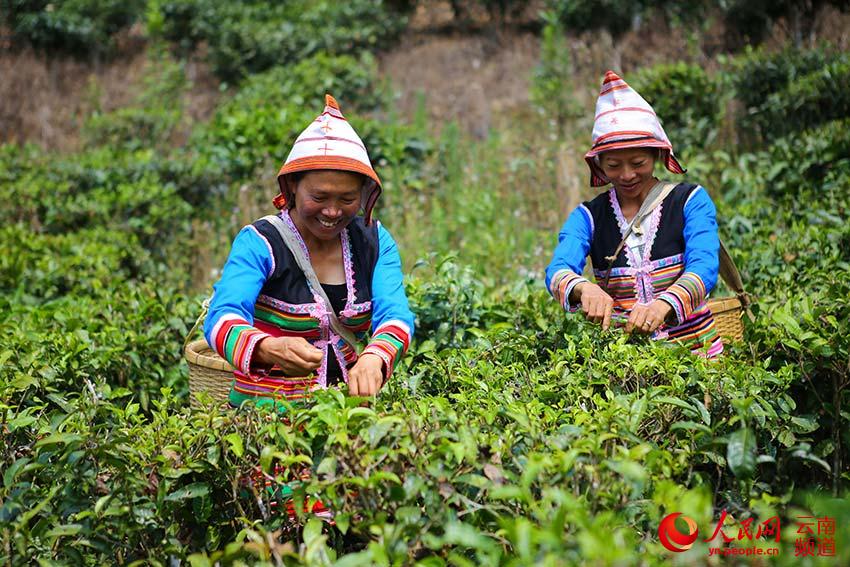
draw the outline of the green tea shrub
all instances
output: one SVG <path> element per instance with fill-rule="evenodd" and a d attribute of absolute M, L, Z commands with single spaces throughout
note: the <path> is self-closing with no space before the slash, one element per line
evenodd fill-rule
<path fill-rule="evenodd" d="M 324 108 L 324 94 L 331 93 L 338 99 L 344 113 L 352 114 L 360 109 L 369 110 L 376 106 L 376 63 L 368 54 L 359 59 L 348 56 L 332 56 L 325 53 L 320 53 L 293 66 L 276 67 L 248 79 L 231 100 L 222 105 L 208 124 L 196 132 L 191 144 L 204 159 L 212 162 L 232 179 L 242 179 L 252 174 L 257 167 L 270 161 L 283 163 L 292 143 L 304 127 Z"/>
<path fill-rule="evenodd" d="M 179 0 L 163 1 L 157 0 L 149 3 L 148 28 L 154 27 L 152 31 L 168 41 L 178 45 L 181 51 L 190 52 L 204 39 L 202 33 L 205 26 L 201 25 L 201 21 L 214 20 L 215 3 L 209 2 L 200 2 L 196 0 Z M 157 23 L 153 26 L 149 25 L 152 20 Z M 209 16 L 204 11 L 210 11 Z"/>
<path fill-rule="evenodd" d="M 721 219 L 726 218 L 724 237 L 736 256 L 746 287 L 755 299 L 756 323 L 748 327 L 748 341 L 754 352 L 769 353 L 765 363 L 768 368 L 794 367 L 798 377 L 788 391 L 799 417 L 797 424 L 779 440 L 785 447 L 794 446 L 815 465 L 812 478 L 822 485 L 836 490 L 847 478 L 842 472 L 850 460 L 847 413 L 846 385 L 850 380 L 850 371 L 839 363 L 850 350 L 845 325 L 848 315 L 844 298 L 848 291 L 850 264 L 847 245 L 850 232 L 842 217 L 849 206 L 846 189 L 850 180 L 846 120 L 838 120 L 791 137 L 779 139 L 763 152 L 742 155 L 735 165 L 718 153 L 716 167 L 725 171 L 720 191 L 726 202 L 720 204 Z"/>
<path fill-rule="evenodd" d="M 643 22 L 655 15 L 660 15 L 669 23 L 670 27 L 699 26 L 716 5 L 712 2 L 672 1 L 660 3 L 648 2 L 644 0 L 629 2 L 618 0 L 547 0 L 546 5 L 548 9 L 557 15 L 566 28 L 578 33 L 605 30 L 616 38 L 628 31 L 640 29 Z"/>
<path fill-rule="evenodd" d="M 307 2 L 302 0 L 280 4 L 272 4 L 251 0 L 236 3 L 223 1 L 178 0 L 160 3 L 162 31 L 165 38 L 189 48 L 204 40 L 207 44 L 209 60 L 216 74 L 224 80 L 235 82 L 248 75 L 262 72 L 274 66 L 294 63 L 322 51 L 338 54 L 349 53 L 358 48 L 376 49 L 393 40 L 406 26 L 406 15 L 393 9 L 381 0 L 358 0 L 341 4 L 333 2 Z"/>
<path fill-rule="evenodd" d="M 850 135 L 846 132 L 850 122 L 846 119 L 833 121 L 797 135 L 778 139 L 765 150 L 740 156 L 737 164 L 729 154 L 719 152 L 714 156 L 716 169 L 721 173 L 724 199 L 744 199 L 741 203 L 744 212 L 751 204 L 764 203 L 763 196 L 778 199 L 786 207 L 793 207 L 799 200 L 811 195 L 821 198 L 840 197 L 842 190 L 838 181 L 850 166 L 850 161 L 847 156 L 850 149 Z"/>
<path fill-rule="evenodd" d="M 801 76 L 790 82 L 785 90 L 770 95 L 758 113 L 753 115 L 753 119 L 764 136 L 784 136 L 812 128 L 828 121 L 841 119 L 850 116 L 850 96 L 847 92 L 847 86 L 850 82 L 850 57 L 843 57 L 807 74 Z"/>
<path fill-rule="evenodd" d="M 811 2 L 797 2 L 793 0 L 765 1 L 730 0 L 714 3 L 721 8 L 726 32 L 726 44 L 734 50 L 742 46 L 758 44 L 769 37 L 774 27 L 784 22 L 794 42 L 798 46 L 812 36 L 818 20 L 827 6 L 846 12 L 848 5 L 845 0 L 819 0 Z"/>
<path fill-rule="evenodd" d="M 432 180 L 424 168 L 433 151 L 433 145 L 426 132 L 414 126 L 398 122 L 367 118 L 353 117 L 350 122 L 360 136 L 368 150 L 373 165 L 381 178 L 384 191 L 376 206 L 376 213 L 394 224 L 396 218 L 401 218 L 405 211 L 421 196 L 424 185 Z"/>
<path fill-rule="evenodd" d="M 181 110 L 173 108 L 144 109 L 138 108 L 123 108 L 112 112 L 94 115 L 87 120 L 84 129 L 83 134 L 89 145 L 109 145 L 114 147 L 123 145 L 132 151 L 151 147 L 169 138 L 181 116 Z"/>
<path fill-rule="evenodd" d="M 0 246 L 0 323 L 5 331 L 0 356 L 0 563 L 215 563 L 489 565 L 669 563 L 671 555 L 654 539 L 659 520 L 677 510 L 708 527 L 718 509 L 732 510 L 737 520 L 782 515 L 783 528 L 798 511 L 836 516 L 840 538 L 850 538 L 850 504 L 846 498 L 825 501 L 794 496 L 801 485 L 822 494 L 847 490 L 850 438 L 848 399 L 850 230 L 845 222 L 850 176 L 848 125 L 842 118 L 764 144 L 755 151 L 695 152 L 691 173 L 713 191 L 722 232 L 755 300 L 744 343 L 729 345 L 720 361 L 704 361 L 679 347 L 600 328 L 560 309 L 536 280 L 555 233 L 535 225 L 522 184 L 547 187 L 534 157 L 506 153 L 496 132 L 483 142 L 469 140 L 450 124 L 436 141 L 420 125 L 395 124 L 382 104 L 373 61 L 318 52 L 313 57 L 248 78 L 184 149 L 162 148 L 155 132 L 141 144 L 119 114 L 93 120 L 93 131 L 109 142 L 61 157 L 30 147 L 0 146 Z M 179 348 L 198 310 L 185 263 L 193 224 L 229 210 L 234 183 L 243 183 L 269 162 L 279 164 L 295 136 L 315 117 L 326 90 L 336 95 L 366 144 L 387 190 L 378 213 L 401 242 L 407 237 L 422 248 L 401 246 L 403 254 L 425 256 L 406 282 L 418 335 L 380 396 L 366 403 L 335 390 L 319 392 L 281 417 L 258 411 L 187 407 L 187 370 Z M 710 76 L 693 66 L 646 69 L 634 82 L 660 113 L 675 140 L 704 128 L 731 73 Z M 304 516 L 297 527 L 285 522 L 278 495 L 248 480 L 260 470 L 275 487 L 293 465 L 307 467 L 310 478 L 292 487 L 297 510 L 318 498 L 336 512 L 334 528 Z M 833 60 L 781 81 L 766 99 L 820 80 L 841 66 Z M 187 8 L 183 26 L 201 26 L 194 10 L 231 10 L 217 3 L 174 2 Z M 276 9 L 253 2 L 245 21 L 267 10 L 309 9 L 295 2 Z M 787 535 L 779 563 L 797 561 Z M 708 546 L 700 539 L 690 553 L 705 558 Z M 454 250 L 454 255 L 427 255 L 429 249 Z M 214 28 L 196 27 L 199 42 Z M 689 141 L 698 150 L 710 134 Z"/>
<path fill-rule="evenodd" d="M 550 0 L 547 7 L 557 15 L 566 28 L 575 31 L 597 30 L 604 29 L 610 32 L 612 36 L 617 37 L 630 30 L 635 19 L 642 15 L 646 7 L 643 2 L 631 2 L 619 0 L 581 0 L 577 1 L 559 0 Z"/>
<path fill-rule="evenodd" d="M 651 105 L 662 122 L 665 130 L 679 152 L 700 151 L 712 145 L 716 136 L 720 112 L 719 98 L 720 90 L 716 79 L 710 76 L 701 66 L 680 62 L 643 69 L 629 78 L 629 82 Z"/>
<path fill-rule="evenodd" d="M 72 233 L 52 234 L 33 234 L 28 228 L 21 225 L 8 225 L 0 229 L 0 243 L 9 253 L 0 257 L 0 292 L 15 297 L 20 301 L 48 301 L 70 294 L 77 297 L 88 296 L 98 297 L 112 286 L 111 280 L 122 281 L 156 273 L 148 251 L 141 247 L 137 238 L 132 233 L 95 227 Z"/>
<path fill-rule="evenodd" d="M 95 54 L 108 54 L 113 46 L 113 34 L 128 27 L 140 17 L 144 10 L 145 0 L 74 0 L 58 2 L 49 2 L 45 0 L 10 0 L 4 9 L 3 23 L 9 27 L 16 38 L 21 38 L 37 49 L 83 56 Z"/>
<path fill-rule="evenodd" d="M 766 103 L 766 99 L 772 94 L 783 90 L 794 80 L 826 65 L 832 57 L 827 49 L 799 50 L 790 47 L 775 53 L 770 53 L 763 50 L 750 50 L 731 61 L 731 76 L 736 98 L 741 101 L 748 110 L 755 109 Z"/>
<path fill-rule="evenodd" d="M 160 179 L 157 170 L 161 166 L 157 155 L 149 149 L 130 153 L 104 146 L 66 160 L 51 159 L 47 156 L 42 156 L 30 165 L 31 169 L 10 184 L 4 184 L 0 189 L 3 200 L 2 208 L 12 222 L 25 222 L 41 231 L 55 234 L 90 227 L 109 227 L 119 230 L 129 230 L 138 236 L 143 246 L 164 253 L 162 246 L 173 236 L 187 233 L 192 207 L 179 195 L 177 186 Z"/>
<path fill-rule="evenodd" d="M 151 396 L 157 396 L 161 386 L 172 386 L 181 397 L 187 394 L 186 370 L 178 364 L 181 358 L 180 347 L 195 306 L 174 287 L 167 287 L 163 281 L 134 283 L 116 281 L 111 287 L 77 295 L 70 293 L 60 297 L 43 299 L 25 295 L 9 296 L 4 319 L 10 328 L 3 349 L 6 362 L 2 371 L 4 383 L 11 389 L 5 401 L 21 409 L 53 393 L 80 390 L 85 379 L 105 381 L 113 386 L 127 388 L 146 409 Z"/>
<path fill-rule="evenodd" d="M 164 389 L 146 416 L 122 389 L 90 378 L 85 386 L 48 396 L 34 390 L 33 410 L 18 412 L 3 457 L 6 468 L 1 515 L 16 529 L 5 532 L 3 549 L 57 558 L 104 553 L 119 540 L 128 560 L 171 553 L 181 558 L 193 553 L 239 556 L 252 550 L 244 538 L 280 530 L 275 537 L 315 539 L 318 526 L 308 524 L 303 532 L 287 530 L 279 514 L 272 513 L 274 494 L 244 486 L 243 481 L 254 465 L 272 474 L 276 463 L 286 467 L 305 462 L 313 471 L 310 480 L 295 487 L 295 502 L 317 497 L 335 510 L 337 526 L 316 544 L 335 557 L 351 553 L 350 561 L 384 555 L 395 563 L 413 557 L 471 554 L 483 560 L 560 556 L 603 561 L 636 553 L 665 553 L 637 535 L 641 526 L 658 523 L 661 503 L 671 507 L 677 500 L 659 495 L 673 483 L 692 483 L 698 491 L 716 481 L 721 505 L 743 505 L 737 484 L 775 475 L 791 453 L 772 454 L 775 439 L 792 426 L 782 391 L 794 377 L 790 371 L 770 372 L 731 360 L 714 365 L 690 361 L 668 347 L 643 345 L 578 330 L 573 321 L 551 330 L 562 346 L 533 364 L 522 351 L 532 346 L 537 330 L 518 331 L 530 339 L 523 347 L 504 345 L 505 329 L 482 329 L 481 336 L 494 345 L 495 353 L 449 350 L 433 372 L 451 383 L 445 393 L 410 392 L 404 375 L 396 376 L 385 394 L 367 408 L 335 391 L 319 392 L 306 406 L 290 407 L 286 423 L 251 412 L 185 411 L 172 404 L 172 392 Z M 630 544 L 622 551 L 584 541 L 602 527 L 617 531 Z M 729 450 L 730 435 L 749 427 L 759 443 Z M 293 561 L 302 561 L 298 551 L 283 552 Z"/>
<path fill-rule="evenodd" d="M 456 347 L 467 342 L 463 339 L 474 336 L 468 334 L 471 329 L 480 328 L 484 311 L 483 300 L 483 285 L 474 278 L 472 269 L 460 267 L 452 258 L 445 258 L 435 264 L 434 269 L 435 278 L 412 287 L 410 295 L 411 307 L 417 316 L 416 327 L 435 344 L 445 347 Z"/>
<path fill-rule="evenodd" d="M 843 97 L 842 81 L 846 84 L 846 56 L 834 52 L 829 46 L 810 50 L 800 50 L 789 48 L 776 53 L 766 53 L 762 51 L 751 51 L 732 61 L 730 72 L 723 78 L 728 80 L 736 98 L 743 108 L 737 117 L 738 127 L 743 138 L 749 143 L 769 143 L 775 138 L 807 129 L 816 124 L 807 121 L 814 116 L 818 122 L 840 118 L 846 115 L 846 102 Z M 826 87 L 838 90 L 828 93 L 818 93 L 813 89 Z M 834 100 L 822 101 L 819 97 L 833 95 Z M 825 102 L 825 108 L 819 108 Z"/>

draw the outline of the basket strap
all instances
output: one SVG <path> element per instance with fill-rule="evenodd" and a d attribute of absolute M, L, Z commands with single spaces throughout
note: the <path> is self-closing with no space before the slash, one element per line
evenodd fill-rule
<path fill-rule="evenodd" d="M 204 320 L 208 312 L 210 304 L 214 294 L 212 294 L 202 302 L 202 308 L 201 312 L 193 326 L 186 336 L 184 340 L 183 347 L 184 350 L 192 338 L 198 328 Z"/>
<path fill-rule="evenodd" d="M 293 233 L 293 229 L 288 225 L 277 215 L 268 215 L 262 218 L 269 222 L 279 233 L 283 241 L 293 255 L 297 264 L 301 269 L 314 292 L 318 295 L 324 304 L 331 329 L 349 345 L 355 352 L 359 352 L 357 339 L 351 331 L 343 326 L 334 312 L 330 302 L 317 277 L 309 259 L 305 254 L 299 243 L 300 236 Z"/>
<path fill-rule="evenodd" d="M 722 240 L 720 240 L 719 255 L 719 272 L 722 279 L 731 290 L 735 292 L 743 307 L 746 309 L 750 302 L 749 298 L 744 289 L 742 280 L 739 272 L 732 258 Z"/>

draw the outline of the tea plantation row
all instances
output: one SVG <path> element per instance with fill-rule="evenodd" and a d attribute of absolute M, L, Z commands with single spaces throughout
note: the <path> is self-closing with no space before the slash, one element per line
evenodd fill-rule
<path fill-rule="evenodd" d="M 469 235 L 452 255 L 448 224 L 431 223 L 432 238 L 404 251 L 407 267 L 424 258 L 407 283 L 417 322 L 417 339 L 386 392 L 366 406 L 335 391 L 321 392 L 306 406 L 289 408 L 287 420 L 250 411 L 190 410 L 180 346 L 198 311 L 197 267 L 204 256 L 216 267 L 243 215 L 269 201 L 270 183 L 245 197 L 278 163 L 326 89 L 341 98 L 386 181 L 388 199 L 379 212 L 404 242 L 405 222 L 425 224 L 458 191 L 471 201 L 484 200 L 474 184 L 475 168 L 441 166 L 448 158 L 463 162 L 465 144 L 447 147 L 420 127 L 378 119 L 387 112 L 372 59 L 321 54 L 249 77 L 208 124 L 199 125 L 186 147 L 170 148 L 153 129 L 143 144 L 120 118 L 144 116 L 144 107 L 97 119 L 88 148 L 76 155 L 57 156 L 32 147 L 0 147 L 0 209 L 8 220 L 0 235 L 0 317 L 6 337 L 0 350 L 0 470 L 0 556 L 3 562 L 56 561 L 70 564 L 169 563 L 169 557 L 200 565 L 234 561 L 321 565 L 396 564 L 665 564 L 671 554 L 657 542 L 657 523 L 671 511 L 682 511 L 707 527 L 724 507 L 738 520 L 810 513 L 837 517 L 839 554 L 850 560 L 850 501 L 829 496 L 846 493 L 850 455 L 848 257 L 850 230 L 847 225 L 850 134 L 843 106 L 811 124 L 782 124 L 794 133 L 760 130 L 746 149 L 693 143 L 688 155 L 689 174 L 709 187 L 718 203 L 723 236 L 731 246 L 755 303 L 744 343 L 730 347 L 721 361 L 709 364 L 682 351 L 599 329 L 560 312 L 534 277 L 508 275 L 499 261 L 467 263 L 483 256 L 481 242 L 505 235 Z M 271 495 L 246 482 L 252 470 L 309 465 L 312 478 L 295 491 L 296 502 L 319 498 L 336 511 L 334 528 L 305 517 L 302 528 L 288 524 Z M 714 129 L 724 110 L 709 107 L 670 130 Z M 655 69 L 677 81 L 736 82 L 734 65 L 716 77 Z M 764 96 L 772 101 L 797 95 L 803 83 L 789 74 Z M 844 60 L 827 52 L 792 56 L 820 60 L 818 69 L 843 69 Z M 794 531 L 785 529 L 780 564 L 794 563 Z M 674 106 L 660 79 L 653 104 Z M 519 233 L 527 221 L 519 215 L 508 222 Z M 537 242 L 547 252 L 556 228 Z M 701 541 L 689 554 L 704 556 L 708 545 Z"/>

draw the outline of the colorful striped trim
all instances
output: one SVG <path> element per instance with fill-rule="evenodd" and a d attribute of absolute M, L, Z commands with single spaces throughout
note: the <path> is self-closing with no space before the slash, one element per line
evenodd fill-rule
<path fill-rule="evenodd" d="M 278 399 L 285 399 L 289 401 L 300 400 L 309 397 L 311 392 L 319 388 L 317 379 L 314 375 L 303 377 L 285 377 L 281 375 L 275 376 L 267 374 L 259 375 L 249 375 L 239 372 L 234 372 L 234 380 L 231 391 L 230 402 L 239 405 L 248 399 L 255 402 L 265 398 Z M 272 370 L 276 373 L 280 374 L 280 370 Z"/>
<path fill-rule="evenodd" d="M 255 328 L 249 322 L 234 314 L 226 314 L 219 319 L 211 334 L 214 350 L 234 367 L 245 374 L 250 376 L 250 366 L 252 353 L 257 343 L 270 335 Z"/>
<path fill-rule="evenodd" d="M 347 122 L 347 119 L 339 112 L 325 111 L 319 115 L 313 122 L 321 122 L 321 117 L 326 116 L 331 116 L 337 119 Z"/>
<path fill-rule="evenodd" d="M 378 185 L 380 191 L 381 182 L 377 174 L 372 167 L 356 159 L 343 156 L 312 156 L 299 158 L 291 161 L 283 165 L 279 171 L 278 177 L 288 174 L 303 171 L 335 169 L 336 170 L 349 171 L 362 174 L 375 181 Z"/>
<path fill-rule="evenodd" d="M 569 303 L 569 296 L 575 286 L 580 283 L 589 281 L 585 278 L 568 269 L 562 269 L 554 274 L 550 282 L 550 292 L 552 295 L 565 310 L 572 310 L 572 306 Z"/>
<path fill-rule="evenodd" d="M 408 326 L 400 320 L 392 320 L 384 323 L 375 330 L 371 340 L 361 354 L 373 354 L 378 356 L 385 362 L 385 379 L 389 380 L 395 366 L 409 347 L 410 339 L 410 331 Z"/>
<path fill-rule="evenodd" d="M 691 316 L 694 311 L 704 303 L 707 295 L 705 285 L 701 278 L 697 274 L 690 272 L 684 272 L 677 281 L 656 298 L 669 303 L 676 314 L 677 323 L 682 323 Z"/>
<path fill-rule="evenodd" d="M 309 314 L 293 314 L 279 311 L 262 304 L 258 302 L 255 306 L 255 324 L 265 323 L 282 329 L 293 336 L 301 336 L 305 333 L 313 334 L 317 337 L 321 335 L 319 322 Z"/>
<path fill-rule="evenodd" d="M 651 139 L 663 143 L 655 138 L 651 132 L 647 131 L 630 131 L 623 130 L 612 132 L 599 136 L 592 146 L 595 149 L 609 141 L 634 141 L 641 138 Z"/>
<path fill-rule="evenodd" d="M 667 340 L 680 344 L 690 349 L 692 353 L 709 358 L 713 358 L 719 355 L 723 350 L 722 339 L 718 333 L 713 315 L 707 305 L 703 304 L 681 325 L 667 328 Z"/>
<path fill-rule="evenodd" d="M 292 304 L 265 294 L 260 294 L 257 299 L 258 304 L 266 305 L 279 311 L 280 311 L 292 314 L 302 314 L 311 315 L 318 312 L 316 304 L 312 303 L 298 304 Z"/>

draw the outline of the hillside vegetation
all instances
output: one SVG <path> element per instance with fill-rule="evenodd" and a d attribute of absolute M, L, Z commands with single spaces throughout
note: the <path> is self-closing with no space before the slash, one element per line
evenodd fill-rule
<path fill-rule="evenodd" d="M 0 350 L 0 563 L 110 564 L 457 565 L 666 565 L 674 556 L 658 542 L 658 524 L 669 512 L 684 512 L 704 530 L 726 509 L 737 521 L 783 518 L 780 565 L 850 564 L 850 223 L 850 57 L 829 44 L 729 51 L 708 67 L 684 61 L 642 68 L 624 77 L 656 108 L 692 179 L 706 186 L 717 204 L 721 236 L 733 253 L 753 302 L 743 342 L 728 346 L 722 360 L 710 363 L 677 349 L 600 328 L 563 313 L 542 287 L 542 269 L 551 256 L 568 197 L 557 190 L 559 154 L 584 152 L 593 112 L 563 94 L 574 78 L 563 54 L 572 26 L 597 26 L 576 10 L 618 7 L 620 1 L 545 2 L 539 67 L 528 70 L 532 99 L 511 126 L 474 139 L 450 122 L 435 130 L 421 111 L 409 122 L 396 117 L 391 84 L 379 77 L 376 54 L 404 33 L 416 2 L 361 0 L 346 2 L 241 2 L 83 0 L 54 3 L 13 1 L 3 23 L 17 40 L 47 52 L 109 57 L 113 39 L 130 25 L 143 26 L 153 64 L 133 105 L 85 117 L 80 151 L 59 154 L 30 144 L 0 145 L 0 320 L 5 333 Z M 325 92 L 334 94 L 366 144 L 386 190 L 376 213 L 399 242 L 418 332 L 409 353 L 380 397 L 365 404 L 338 391 L 319 392 L 307 405 L 289 408 L 287 421 L 259 412 L 191 408 L 181 347 L 238 228 L 272 209 L 275 173 L 298 133 L 319 112 Z M 287 523 L 270 494 L 244 482 L 258 466 L 266 473 L 300 463 L 312 467 L 312 478 L 295 491 L 296 508 L 318 498 L 336 511 L 334 527 L 306 515 L 298 527 Z M 193 125 L 187 143 L 175 145 L 171 134 L 185 119 L 186 57 L 202 47 L 227 90 L 210 121 Z M 802 515 L 836 518 L 836 557 L 795 557 L 795 520 Z M 704 537 L 675 561 L 710 563 Z M 495 18 L 511 19 L 511 2 L 476 3 Z M 672 12 L 664 17 L 685 24 L 692 15 Z"/>

